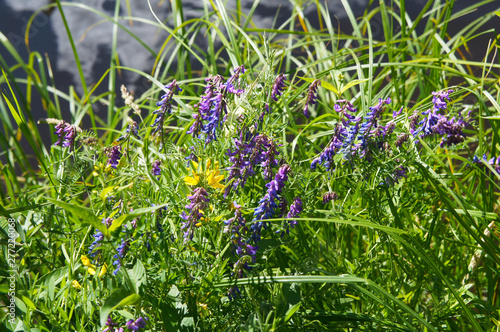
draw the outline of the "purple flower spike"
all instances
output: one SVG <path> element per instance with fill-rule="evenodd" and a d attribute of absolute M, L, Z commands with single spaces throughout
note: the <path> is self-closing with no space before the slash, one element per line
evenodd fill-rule
<path fill-rule="evenodd" d="M 303 205 L 302 200 L 298 197 L 296 197 L 293 202 L 287 215 L 287 218 L 295 218 L 299 216 L 303 209 Z M 294 228 L 298 221 L 294 220 L 288 220 L 288 225 L 286 225 L 286 233 L 289 234 L 289 227 Z"/>
<path fill-rule="evenodd" d="M 453 92 L 453 90 L 449 90 L 437 92 L 432 92 L 433 97 L 432 102 L 434 105 L 434 109 L 437 111 L 442 110 L 440 109 L 445 110 L 447 107 L 447 102 L 444 100 L 450 100 L 449 94 Z"/>
<path fill-rule="evenodd" d="M 225 226 L 224 232 L 228 232 L 231 233 L 231 239 L 241 239 L 242 233 L 247 230 L 246 226 L 246 222 L 242 214 L 241 210 L 242 206 L 233 201 L 233 205 L 235 208 L 235 213 L 233 217 L 225 221 L 224 222 Z"/>
<path fill-rule="evenodd" d="M 265 220 L 273 217 L 275 209 L 278 207 L 276 200 L 278 200 L 278 196 L 281 192 L 288 178 L 288 175 L 291 170 L 290 166 L 285 164 L 280 167 L 274 179 L 265 186 L 268 188 L 266 195 L 259 201 L 259 205 L 254 211 L 254 217 L 253 221 L 257 221 L 251 226 L 252 239 L 255 243 L 259 242 L 261 238 L 261 231 L 262 227 L 267 228 L 267 223 L 258 220 Z"/>
<path fill-rule="evenodd" d="M 323 195 L 322 200 L 323 204 L 326 204 L 333 200 L 334 201 L 338 199 L 338 194 L 335 192 L 328 192 Z"/>
<path fill-rule="evenodd" d="M 139 140 L 141 139 L 141 138 L 138 133 L 138 129 L 139 129 L 137 122 L 133 121 L 132 122 L 132 123 L 128 125 L 127 130 L 126 128 L 126 133 L 118 138 L 115 142 L 117 143 L 126 139 L 129 138 L 130 134 L 131 134 Z"/>
<path fill-rule="evenodd" d="M 190 200 L 190 203 L 184 207 L 190 211 L 188 215 L 184 210 L 180 216 L 186 222 L 182 222 L 181 230 L 184 230 L 184 235 L 185 241 L 189 240 L 193 238 L 195 227 L 201 226 L 200 220 L 204 215 L 203 210 L 207 208 L 209 200 L 207 191 L 202 187 L 198 187 L 193 190 L 193 194 L 187 198 Z"/>
<path fill-rule="evenodd" d="M 396 119 L 400 114 L 401 116 L 402 110 L 403 112 L 403 107 L 401 107 L 399 111 L 393 111 L 393 119 Z"/>
<path fill-rule="evenodd" d="M 165 113 L 172 114 L 172 104 L 173 96 L 176 90 L 183 91 L 178 86 L 175 79 L 169 84 L 164 87 L 167 91 L 160 99 L 156 105 L 160 107 L 152 113 L 157 115 L 154 123 L 150 126 L 155 128 L 152 135 L 156 135 L 159 132 L 163 133 L 163 125 L 165 118 Z"/>
<path fill-rule="evenodd" d="M 491 159 L 488 160 L 486 154 L 484 154 L 482 158 L 483 161 L 488 164 L 492 166 L 495 171 L 500 174 L 500 155 L 497 159 L 494 155 Z M 479 167 L 485 168 L 481 160 L 481 159 L 476 156 L 474 156 L 473 161 L 473 163 L 477 164 L 478 168 Z M 487 172 L 489 172 L 488 169 Z"/>
<path fill-rule="evenodd" d="M 108 158 L 108 164 L 111 165 L 112 168 L 116 169 L 118 165 L 122 154 L 121 150 L 121 146 L 113 146 L 109 151 L 107 154 Z"/>
<path fill-rule="evenodd" d="M 115 142 L 117 143 L 127 139 L 128 137 L 129 139 L 131 132 L 133 136 L 139 140 L 141 139 L 141 136 L 139 136 L 139 125 L 137 125 L 137 122 L 133 121 L 132 122 L 132 123 L 127 126 L 127 131 L 126 129 L 125 134 L 117 138 Z"/>
<path fill-rule="evenodd" d="M 255 174 L 254 167 L 258 165 L 264 167 L 264 174 L 268 180 L 273 177 L 272 167 L 278 166 L 278 161 L 275 157 L 280 154 L 277 149 L 278 145 L 265 135 L 255 135 L 244 129 L 240 130 L 240 139 L 234 139 L 235 147 L 233 150 L 229 149 L 226 153 L 232 165 L 229 169 L 229 173 L 227 182 L 231 184 L 226 186 L 226 190 L 224 196 L 226 197 L 232 189 L 237 191 L 239 187 L 243 188 L 248 178 Z"/>
<path fill-rule="evenodd" d="M 95 257 L 95 256 L 100 254 L 101 250 L 97 250 L 95 251 L 93 250 L 101 245 L 101 241 L 105 238 L 104 237 L 103 233 L 99 230 L 97 229 L 95 234 L 93 235 L 94 239 L 94 240 L 89 248 L 89 256 L 91 257 Z"/>
<path fill-rule="evenodd" d="M 96 233 L 93 235 L 94 239 L 94 240 L 89 249 L 88 253 L 90 257 L 100 256 L 101 251 L 100 249 L 95 251 L 94 250 L 101 245 L 101 241 L 105 240 L 104 239 L 104 234 L 98 229 L 96 229 Z M 106 225 L 108 229 L 112 223 L 112 219 L 108 217 L 109 218 L 104 218 L 102 219 L 102 223 Z"/>
<path fill-rule="evenodd" d="M 233 244 L 233 249 L 237 256 L 241 258 L 245 256 L 250 256 L 254 263 L 256 259 L 256 253 L 258 248 L 250 245 L 246 243 L 242 239 L 244 233 L 248 230 L 246 226 L 246 222 L 242 214 L 241 209 L 243 207 L 235 202 L 233 204 L 236 210 L 234 215 L 235 216 L 223 222 L 226 226 L 224 231 L 231 233 L 231 240 Z M 244 264 L 245 269 L 250 269 L 249 264 Z"/>
<path fill-rule="evenodd" d="M 122 243 L 120 245 L 117 249 L 117 253 L 113 256 L 116 260 L 112 264 L 117 266 L 113 273 L 114 275 L 118 275 L 117 274 L 122 265 L 121 262 L 121 258 L 123 258 L 128 251 L 130 246 L 129 240 L 126 240 L 122 239 Z"/>
<path fill-rule="evenodd" d="M 315 169 L 318 164 L 324 166 L 328 170 L 335 170 L 333 162 L 334 157 L 344 144 L 345 139 L 348 137 L 348 133 L 345 127 L 342 122 L 338 122 L 335 128 L 334 133 L 330 142 L 317 158 L 314 159 L 311 164 L 311 169 Z"/>
<path fill-rule="evenodd" d="M 379 139 L 391 134 L 395 126 L 394 122 L 390 123 L 385 127 L 379 125 L 379 121 L 385 108 L 384 106 L 391 103 L 391 98 L 384 99 L 380 98 L 376 105 L 369 108 L 370 110 L 363 119 L 353 119 L 354 124 L 349 129 L 348 134 L 342 145 L 342 150 L 345 160 L 351 160 L 356 155 L 362 158 L 369 156 L 370 147 L 373 145 L 378 146 Z"/>
<path fill-rule="evenodd" d="M 371 133 L 370 131 L 372 127 L 376 128 L 378 125 L 378 119 L 380 118 L 383 111 L 383 105 L 392 103 L 390 98 L 385 99 L 379 98 L 379 103 L 376 105 L 369 108 L 370 110 L 364 118 L 366 120 L 362 124 L 359 131 L 359 135 L 362 140 L 365 136 L 365 133 L 368 137 Z"/>
<path fill-rule="evenodd" d="M 405 133 L 402 133 L 397 136 L 397 138 L 395 144 L 396 147 L 401 147 L 409 138 L 409 134 Z"/>
<path fill-rule="evenodd" d="M 274 84 L 272 88 L 272 92 L 271 97 L 274 101 L 278 101 L 278 96 L 280 96 L 282 95 L 282 91 L 285 87 L 285 83 L 284 81 L 286 77 L 284 74 L 279 74 L 276 78 Z"/>
<path fill-rule="evenodd" d="M 320 80 L 315 80 L 309 87 L 306 101 L 305 105 L 303 109 L 303 113 L 306 118 L 309 118 L 310 115 L 309 110 L 309 104 L 314 105 L 315 103 L 316 105 L 318 85 L 319 86 L 321 82 Z"/>
<path fill-rule="evenodd" d="M 405 179 L 407 176 L 407 168 L 402 165 L 399 165 L 395 167 L 392 177 L 390 177 L 386 178 L 384 182 L 380 185 L 384 185 L 392 186 L 395 184 L 399 183 L 399 180 L 404 177 Z"/>
<path fill-rule="evenodd" d="M 118 323 L 115 323 L 109 315 L 108 318 L 106 322 L 106 328 L 101 332 L 116 332 L 120 330 L 116 330 L 115 327 L 116 325 L 117 327 Z M 124 330 L 122 329 L 121 329 L 122 331 Z"/>
<path fill-rule="evenodd" d="M 239 75 L 244 72 L 244 67 L 239 65 L 231 77 L 225 83 L 222 75 L 211 76 L 205 80 L 207 83 L 204 93 L 197 107 L 197 112 L 192 115 L 195 120 L 193 124 L 187 132 L 199 138 L 201 133 L 205 133 L 205 143 L 207 144 L 214 140 L 217 140 L 217 133 L 223 125 L 226 120 L 227 114 L 227 98 L 228 94 L 240 95 L 245 90 L 234 87 L 239 83 Z"/>
<path fill-rule="evenodd" d="M 448 91 L 434 92 L 432 93 L 433 97 L 433 108 L 421 113 L 427 117 L 415 124 L 418 118 L 418 114 L 414 113 L 410 119 L 410 127 L 412 135 L 417 138 L 423 138 L 434 134 L 443 135 L 440 145 L 441 147 L 454 145 L 462 142 L 466 139 L 463 130 L 467 124 L 461 116 L 457 119 L 454 117 L 450 119 L 444 115 L 437 113 L 441 110 L 447 109 L 447 100 L 450 100 L 449 95 L 454 90 L 446 90 Z"/>
<path fill-rule="evenodd" d="M 159 166 L 161 165 L 161 161 L 159 160 L 155 160 L 152 165 L 152 171 L 151 169 L 152 174 L 159 177 L 161 174 L 161 170 Z"/>
<path fill-rule="evenodd" d="M 133 121 L 127 128 L 127 133 L 133 133 L 131 134 L 139 140 L 141 139 L 141 138 L 138 133 L 139 128 L 137 122 Z"/>
<path fill-rule="evenodd" d="M 130 320 L 126 323 L 127 329 L 134 331 L 138 331 L 141 329 L 145 328 L 147 325 L 147 318 L 139 317 L 138 319 L 134 321 L 133 319 Z"/>
<path fill-rule="evenodd" d="M 328 170 L 335 171 L 334 158 L 339 151 L 345 151 L 357 148 L 353 144 L 358 132 L 360 118 L 357 118 L 349 113 L 349 112 L 353 113 L 358 111 L 348 100 L 338 100 L 334 106 L 334 110 L 339 113 L 341 113 L 339 122 L 337 122 L 332 138 L 326 147 L 319 156 L 314 159 L 311 164 L 311 169 L 315 169 L 318 164 L 323 166 Z"/>
<path fill-rule="evenodd" d="M 228 290 L 228 294 L 227 295 L 229 299 L 230 300 L 232 301 L 238 298 L 241 298 L 241 292 L 237 286 L 233 286 Z"/>
<path fill-rule="evenodd" d="M 241 212 L 242 206 L 233 201 L 233 204 L 235 211 L 234 217 L 224 221 L 225 226 L 224 231 L 226 233 L 230 233 L 230 238 L 232 245 L 232 250 L 235 255 L 239 257 L 238 261 L 233 264 L 233 272 L 230 274 L 236 278 L 241 278 L 247 275 L 245 271 L 252 269 L 249 263 L 255 263 L 258 247 L 248 244 L 248 241 L 244 241 L 244 236 L 247 232 L 246 222 Z M 228 291 L 228 296 L 232 301 L 240 293 L 238 287 L 232 288 Z"/>
<path fill-rule="evenodd" d="M 55 126 L 56 130 L 54 133 L 58 136 L 58 140 L 54 144 L 54 146 L 60 145 L 63 147 L 68 147 L 73 146 L 76 136 L 76 127 L 71 125 L 64 121 L 62 120 Z"/>
<path fill-rule="evenodd" d="M 440 115 L 436 113 L 436 109 L 430 109 L 421 113 L 423 114 L 421 115 L 426 115 L 426 117 L 421 121 L 417 124 L 421 126 L 415 130 L 413 134 L 415 138 L 416 137 L 418 136 L 423 138 L 429 136 L 433 134 L 433 127 L 437 124 L 440 119 L 441 115 Z"/>
<path fill-rule="evenodd" d="M 278 161 L 275 157 L 280 153 L 276 150 L 277 146 L 275 142 L 270 139 L 266 137 L 268 139 L 267 140 L 264 144 L 266 150 L 264 153 L 264 160 L 261 164 L 262 167 L 264 167 L 264 175 L 267 180 L 271 180 L 273 176 L 272 167 L 278 166 Z"/>

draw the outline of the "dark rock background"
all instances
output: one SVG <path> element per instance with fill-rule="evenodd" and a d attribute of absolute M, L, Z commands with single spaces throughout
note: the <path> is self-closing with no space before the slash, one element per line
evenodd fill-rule
<path fill-rule="evenodd" d="M 97 14 L 81 8 L 70 6 L 64 6 L 65 13 L 76 44 L 86 80 L 90 84 L 97 82 L 109 66 L 111 53 L 112 25 Z M 56 6 L 51 9 L 38 13 L 30 31 L 29 46 L 32 51 L 37 51 L 50 57 L 58 87 L 65 91 L 64 86 L 74 85 L 78 87 L 78 74 L 73 55 L 61 17 Z M 0 0 L 0 29 L 11 41 L 26 60 L 27 54 L 24 38 L 26 23 L 34 12 L 51 1 L 48 0 Z M 118 30 L 118 52 L 121 64 L 147 72 L 151 71 L 154 59 L 150 53 L 124 31 Z M 278 11 L 278 26 L 291 16 L 292 6 L 288 0 L 261 1 L 254 17 L 255 25 L 260 28 L 270 28 Z M 135 34 L 154 51 L 158 51 L 168 34 L 158 27 L 135 21 L 132 27 L 123 19 L 123 24 Z M 495 1 L 450 23 L 449 31 L 451 35 L 479 16 L 491 11 L 500 9 L 500 1 Z M 342 31 L 349 33 L 352 29 L 340 0 L 328 0 L 326 2 L 332 16 L 338 18 L 339 22 L 334 22 L 334 26 L 340 25 Z M 132 16 L 148 19 L 156 22 L 146 0 L 130 0 Z M 84 1 L 70 1 L 74 3 L 82 3 L 96 10 L 112 16 L 115 4 L 114 0 L 88 0 Z M 171 11 L 170 2 L 165 0 L 151 0 L 152 7 L 157 16 L 169 24 Z M 203 13 L 203 1 L 183 1 L 185 20 L 200 17 Z M 471 44 L 472 57 L 479 60 L 485 54 L 488 38 L 495 38 L 495 33 L 490 33 Z M 426 1 L 407 1 L 408 12 L 414 19 Z M 356 17 L 361 16 L 368 2 L 367 0 L 349 1 Z M 138 75 L 130 73 L 125 73 L 120 79 L 134 89 Z M 376 38 L 382 39 L 381 21 L 376 17 L 371 26 Z M 304 13 L 314 22 L 317 16 L 315 7 L 311 5 L 304 8 Z M 496 18 L 487 23 L 482 30 L 500 27 L 500 19 Z M 242 0 L 243 11 L 247 13 L 253 4 L 253 0 Z M 469 5 L 470 1 L 457 1 L 454 10 L 458 11 Z M 120 15 L 127 15 L 125 1 L 122 1 Z M 235 1 L 228 1 L 228 10 L 234 9 Z M 196 41 L 203 46 L 206 41 L 200 38 Z M 0 52 L 3 56 L 6 51 L 0 47 Z"/>

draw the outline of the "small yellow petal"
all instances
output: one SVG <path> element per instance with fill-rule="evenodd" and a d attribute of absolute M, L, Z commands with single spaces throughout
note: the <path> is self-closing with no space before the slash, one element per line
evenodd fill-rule
<path fill-rule="evenodd" d="M 94 265 L 90 263 L 90 259 L 87 257 L 83 255 L 81 257 L 82 264 L 87 267 L 90 267 L 95 268 L 95 266 Z"/>
<path fill-rule="evenodd" d="M 77 280 L 73 280 L 72 282 L 72 286 L 77 289 L 79 290 L 83 288 L 82 287 Z"/>
<path fill-rule="evenodd" d="M 225 186 L 219 183 L 214 183 L 210 185 L 212 186 L 211 187 L 215 188 L 216 189 L 224 189 L 225 187 Z"/>
<path fill-rule="evenodd" d="M 199 181 L 199 177 L 197 176 L 193 176 L 195 177 L 185 177 L 184 180 L 187 185 L 197 185 Z"/>
<path fill-rule="evenodd" d="M 100 272 L 98 276 L 101 277 L 102 277 L 106 274 L 107 270 L 107 264 L 105 263 L 102 267 Z"/>
<path fill-rule="evenodd" d="M 81 257 L 82 264 L 85 266 L 89 266 L 90 265 L 90 261 L 89 258 L 83 255 Z"/>
<path fill-rule="evenodd" d="M 191 163 L 193 167 L 192 166 L 193 170 L 193 174 L 195 171 L 196 170 L 197 170 L 199 166 L 198 163 L 192 160 L 191 159 Z"/>
<path fill-rule="evenodd" d="M 214 180 L 217 182 L 219 182 L 224 179 L 225 176 L 223 175 L 216 175 L 218 176 L 214 176 Z"/>
<path fill-rule="evenodd" d="M 212 170 L 211 172 L 207 172 L 207 180 L 209 184 L 213 182 L 214 177 L 214 173 Z"/>
<path fill-rule="evenodd" d="M 88 273 L 92 275 L 95 275 L 96 272 L 94 268 L 90 267 L 88 269 Z"/>

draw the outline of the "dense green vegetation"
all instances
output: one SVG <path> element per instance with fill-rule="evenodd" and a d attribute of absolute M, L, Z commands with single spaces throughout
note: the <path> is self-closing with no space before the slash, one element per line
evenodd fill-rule
<path fill-rule="evenodd" d="M 205 1 L 205 11 L 199 19 L 184 20 L 181 0 L 172 1 L 171 29 L 160 20 L 148 22 L 171 33 L 161 50 L 150 50 L 157 58 L 149 74 L 118 64 L 114 39 L 110 68 L 96 85 L 86 83 L 75 47 L 83 94 L 54 85 L 49 59 L 34 51 L 25 63 L 11 43 L 0 31 L 0 43 L 18 63 L 9 67 L 1 55 L 0 141 L 2 160 L 0 202 L 2 248 L 2 329 L 13 331 L 138 331 L 209 330 L 496 331 L 500 328 L 499 180 L 500 176 L 500 95 L 498 39 L 484 46 L 484 61 L 474 62 L 467 58 L 468 43 L 482 33 L 481 25 L 499 14 L 491 13 L 463 27 L 458 35 L 448 35 L 447 28 L 455 19 L 490 1 L 479 2 L 461 12 L 453 12 L 453 1 L 429 1 L 414 21 L 405 12 L 405 1 L 381 2 L 356 19 L 347 1 L 342 1 L 354 30 L 351 36 L 339 31 L 323 2 L 315 1 L 319 24 L 316 28 L 301 12 L 306 3 L 294 2 L 294 13 L 283 25 L 268 29 L 253 26 L 252 16 L 259 4 L 257 0 L 247 16 L 240 10 L 230 13 L 221 0 Z M 151 80 L 151 88 L 140 96 L 114 90 L 119 70 L 138 73 Z M 112 18 L 79 3 L 57 2 L 53 4 L 65 20 L 64 9 L 74 5 L 102 16 L 123 30 L 130 21 L 145 19 L 119 15 L 119 0 Z M 46 119 L 34 119 L 30 108 L 39 97 L 47 114 Z M 98 117 L 94 111 L 97 104 L 106 104 L 107 114 Z M 42 134 L 53 131 L 51 146 L 42 143 Z M 208 40 L 207 50 L 195 44 L 196 37 Z M 96 88 L 108 83 L 107 93 L 95 95 Z M 382 33 L 373 36 L 372 25 L 380 23 Z M 23 149 L 20 142 L 26 141 L 32 150 Z"/>

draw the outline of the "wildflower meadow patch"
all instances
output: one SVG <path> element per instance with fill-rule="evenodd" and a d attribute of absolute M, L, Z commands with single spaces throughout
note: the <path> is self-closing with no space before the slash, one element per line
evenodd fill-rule
<path fill-rule="evenodd" d="M 338 31 L 324 3 L 306 3 L 317 8 L 319 28 L 305 18 L 298 3 L 283 26 L 266 29 L 251 28 L 253 10 L 242 18 L 219 1 L 207 2 L 199 19 L 183 21 L 182 1 L 173 1 L 174 30 L 162 21 L 152 22 L 172 33 L 163 50 L 155 50 L 156 61 L 151 73 L 144 73 L 113 60 L 105 79 L 110 81 L 108 92 L 96 96 L 83 79 L 84 94 L 66 93 L 46 79 L 49 59 L 32 52 L 38 64 L 20 62 L 3 70 L 1 109 L 2 180 L 1 219 L 3 245 L 2 328 L 12 331 L 283 331 L 304 329 L 314 331 L 495 331 L 499 328 L 500 256 L 498 227 L 500 163 L 498 38 L 485 45 L 483 62 L 468 60 L 468 41 L 475 38 L 468 29 L 499 17 L 494 12 L 467 26 L 456 36 L 447 34 L 448 24 L 465 12 L 453 12 L 453 2 L 429 1 L 415 21 L 406 16 L 404 1 L 370 7 L 356 20 L 347 1 L 342 1 L 354 30 L 351 36 Z M 151 86 L 143 95 L 135 95 L 124 86 L 114 92 L 119 71 L 135 72 L 150 80 Z M 36 90 L 48 116 L 34 120 L 30 111 L 32 90 Z M 372 33 L 373 20 L 380 20 L 384 33 L 374 37 Z M 208 50 L 195 46 L 196 37 L 209 39 Z M 15 56 L 7 38 L 1 38 L 2 46 Z M 93 112 L 99 103 L 106 105 L 107 114 Z M 112 22 L 128 21 L 116 10 Z M 66 3 L 54 2 L 63 18 Z M 33 152 L 20 147 L 24 139 Z M 28 78 L 15 76 L 21 69 Z M 51 144 L 43 142 L 50 132 Z"/>

